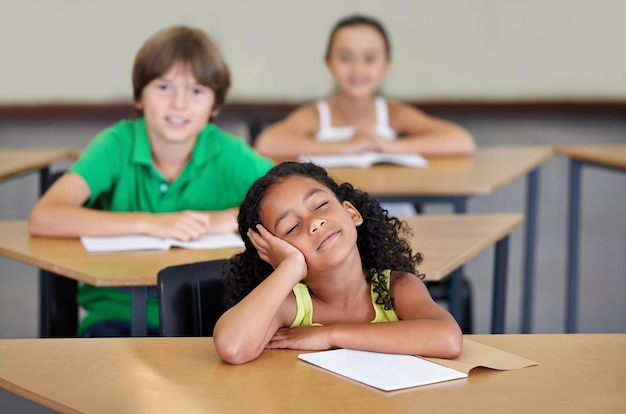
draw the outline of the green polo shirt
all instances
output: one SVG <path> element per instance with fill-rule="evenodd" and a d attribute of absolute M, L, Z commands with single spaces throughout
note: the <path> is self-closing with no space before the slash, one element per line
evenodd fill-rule
<path fill-rule="evenodd" d="M 199 135 L 189 161 L 175 181 L 170 182 L 152 165 L 150 144 L 147 136 L 145 119 L 121 121 L 96 136 L 70 170 L 84 178 L 92 193 L 86 205 L 91 206 L 97 199 L 102 209 L 120 212 L 145 212 L 162 213 L 186 210 L 215 211 L 238 207 L 253 182 L 272 168 L 272 162 L 260 156 L 242 140 L 226 133 L 213 124 L 208 124 Z M 79 336 L 88 327 L 103 320 L 114 319 L 131 321 L 131 297 L 129 293 L 111 288 L 98 288 L 84 283 L 80 288 L 77 296 L 78 302 L 88 313 L 79 327 Z M 157 298 L 150 298 L 148 305 L 148 324 L 153 327 L 159 327 L 159 319 Z"/>

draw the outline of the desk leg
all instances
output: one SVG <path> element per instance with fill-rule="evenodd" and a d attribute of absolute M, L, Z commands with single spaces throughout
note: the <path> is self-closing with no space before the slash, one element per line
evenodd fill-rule
<path fill-rule="evenodd" d="M 463 320 L 463 294 L 462 290 L 463 282 L 463 267 L 461 267 L 451 273 L 450 277 L 449 292 L 449 311 L 459 324 L 461 324 Z M 454 208 L 455 214 L 465 214 L 467 210 L 467 197 L 462 197 L 460 198 L 454 198 L 452 201 Z"/>
<path fill-rule="evenodd" d="M 507 235 L 495 244 L 494 272 L 494 279 L 492 305 L 492 320 L 491 333 L 500 334 L 504 333 L 506 304 L 507 278 L 508 255 L 509 245 L 509 236 Z"/>
<path fill-rule="evenodd" d="M 539 178 L 539 169 L 537 168 L 528 174 L 527 181 L 527 189 L 526 212 L 525 235 L 523 280 L 522 319 L 522 333 L 530 333 L 532 329 L 532 316 L 534 292 L 534 275 L 535 253 L 536 231 Z"/>
<path fill-rule="evenodd" d="M 143 337 L 147 336 L 147 310 L 148 288 L 147 286 L 136 286 L 132 288 L 132 311 L 131 334 L 134 337 L 139 336 Z"/>
<path fill-rule="evenodd" d="M 40 315 L 39 326 L 39 336 L 43 338 L 51 336 L 52 329 L 49 312 L 51 301 L 50 294 L 49 277 L 46 271 L 39 270 L 39 311 Z M 49 173 L 49 167 L 44 167 L 39 170 L 39 195 L 42 196 L 46 189 Z"/>
<path fill-rule="evenodd" d="M 39 270 L 39 338 L 45 338 L 50 337 L 52 330 L 49 311 L 51 307 L 50 288 L 49 284 L 50 282 L 50 276 L 45 270 Z"/>
<path fill-rule="evenodd" d="M 567 294 L 566 317 L 566 333 L 575 333 L 577 329 L 577 309 L 578 287 L 578 258 L 580 222 L 580 202 L 581 194 L 580 187 L 582 163 L 578 160 L 570 159 L 569 194 L 568 229 L 568 248 L 567 271 Z"/>

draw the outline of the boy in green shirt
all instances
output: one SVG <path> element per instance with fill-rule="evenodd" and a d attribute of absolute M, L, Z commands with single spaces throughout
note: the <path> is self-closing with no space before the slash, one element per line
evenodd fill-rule
<path fill-rule="evenodd" d="M 72 167 L 42 197 L 34 207 L 29 219 L 29 230 L 32 235 L 66 237 L 138 234 L 192 240 L 209 233 L 236 231 L 238 207 L 252 183 L 272 167 L 272 162 L 259 156 L 243 141 L 222 131 L 209 122 L 223 105 L 230 82 L 229 71 L 218 49 L 202 30 L 184 27 L 170 27 L 157 33 L 147 40 L 136 55 L 132 74 L 135 107 L 141 115 L 139 119 L 122 121 L 99 133 Z M 98 288 L 85 284 L 79 289 L 78 301 L 87 313 L 79 328 L 79 336 L 127 336 L 130 332 L 131 298 L 128 292 L 111 288 Z M 159 332 L 158 304 L 156 298 L 150 298 L 148 305 L 148 324 L 151 335 Z M 102 210 L 90 208 L 97 198 Z"/>

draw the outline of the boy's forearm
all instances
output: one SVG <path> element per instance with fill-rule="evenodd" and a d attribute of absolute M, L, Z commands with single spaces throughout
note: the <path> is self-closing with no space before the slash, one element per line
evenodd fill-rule
<path fill-rule="evenodd" d="M 147 218 L 145 213 L 117 213 L 97 210 L 83 207 L 63 206 L 48 206 L 34 209 L 29 218 L 28 225 L 30 235 L 38 236 L 63 237 L 100 236 L 136 234 L 140 233 L 141 222 Z"/>

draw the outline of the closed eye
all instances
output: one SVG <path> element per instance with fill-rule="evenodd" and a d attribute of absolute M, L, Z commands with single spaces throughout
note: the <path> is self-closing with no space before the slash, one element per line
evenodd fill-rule
<path fill-rule="evenodd" d="M 296 224 L 287 231 L 286 234 L 287 235 L 291 234 L 298 226 L 298 224 Z"/>
<path fill-rule="evenodd" d="M 317 210 L 323 207 L 328 204 L 328 201 L 326 201 L 322 203 L 315 208 L 315 210 Z"/>

